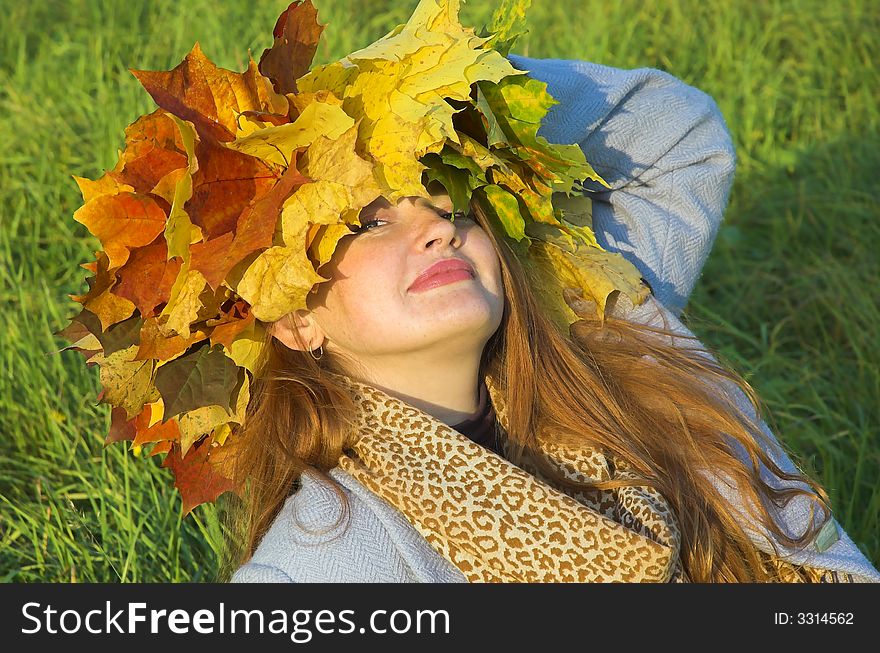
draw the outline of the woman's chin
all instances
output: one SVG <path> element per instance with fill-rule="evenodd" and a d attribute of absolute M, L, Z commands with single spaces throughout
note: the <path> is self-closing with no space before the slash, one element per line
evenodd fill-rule
<path fill-rule="evenodd" d="M 434 306 L 423 315 L 426 331 L 442 331 L 443 337 L 456 337 L 465 333 L 469 334 L 492 333 L 496 330 L 500 320 L 500 315 L 496 315 L 492 306 L 486 302 L 485 298 L 480 298 L 473 301 L 459 301 L 447 304 Z"/>
<path fill-rule="evenodd" d="M 459 315 L 488 314 L 492 312 L 492 307 L 497 300 L 493 296 L 487 295 L 486 291 L 479 286 L 460 284 L 452 284 L 448 286 L 440 287 L 413 296 L 418 303 L 417 312 L 429 312 L 432 316 L 441 315 L 452 317 Z"/>

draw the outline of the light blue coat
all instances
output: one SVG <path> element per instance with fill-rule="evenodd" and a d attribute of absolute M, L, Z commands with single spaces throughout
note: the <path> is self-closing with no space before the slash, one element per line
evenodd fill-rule
<path fill-rule="evenodd" d="M 693 335 L 678 319 L 707 259 L 720 224 L 734 176 L 735 154 L 727 129 L 715 102 L 706 94 L 661 71 L 650 69 L 622 70 L 580 61 L 542 60 L 510 55 L 510 62 L 548 84 L 548 90 L 560 103 L 551 109 L 539 133 L 552 142 L 579 144 L 596 170 L 612 186 L 594 199 L 594 227 L 601 246 L 620 252 L 638 267 L 654 291 L 654 298 L 627 313 L 630 319 L 659 324 L 663 316 L 681 334 Z M 468 582 L 461 572 L 437 553 L 397 509 L 378 497 L 337 466 L 329 474 L 345 489 L 350 503 L 350 520 L 320 536 L 306 531 L 325 529 L 337 520 L 342 507 L 332 489 L 311 472 L 303 474 L 301 488 L 288 499 L 250 561 L 235 572 L 232 582 Z M 860 581 L 880 582 L 880 575 L 836 522 L 822 534 L 823 543 L 798 552 L 784 550 L 791 561 L 851 573 Z M 778 516 L 792 534 L 803 532 L 809 516 L 809 504 L 799 496 Z M 797 469 L 778 445 L 768 451 L 786 472 Z M 717 478 L 716 483 L 734 505 L 740 505 L 738 493 Z M 743 409 L 754 413 L 740 391 L 726 387 Z M 757 544 L 763 541 L 757 530 L 750 531 Z M 770 429 L 761 421 L 765 432 L 776 442 Z M 765 480 L 775 480 L 763 469 Z"/>

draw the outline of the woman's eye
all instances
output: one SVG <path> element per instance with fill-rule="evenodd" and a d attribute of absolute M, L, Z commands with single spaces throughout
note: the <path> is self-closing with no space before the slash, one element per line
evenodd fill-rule
<path fill-rule="evenodd" d="M 359 233 L 370 230 L 369 228 L 381 222 L 387 222 L 383 220 L 375 219 L 366 222 L 359 226 L 355 225 L 349 225 L 349 229 L 354 233 Z"/>
<path fill-rule="evenodd" d="M 442 211 L 438 213 L 442 217 L 446 219 L 453 217 L 457 220 L 473 219 L 473 217 L 471 214 L 467 214 L 463 211 L 457 211 L 453 212 L 449 211 Z"/>
<path fill-rule="evenodd" d="M 380 223 L 386 223 L 386 220 L 377 219 L 373 219 L 359 225 L 348 225 L 350 231 L 356 234 L 368 231 L 373 227 L 378 225 Z M 446 220 L 454 217 L 455 220 L 472 220 L 474 219 L 472 214 L 461 211 L 457 211 L 453 212 L 449 211 L 438 211 L 438 215 Z"/>

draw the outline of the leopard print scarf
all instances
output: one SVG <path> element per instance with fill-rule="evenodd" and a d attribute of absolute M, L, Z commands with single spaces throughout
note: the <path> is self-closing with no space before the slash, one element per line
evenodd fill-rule
<path fill-rule="evenodd" d="M 359 437 L 352 449 L 340 458 L 339 467 L 398 509 L 436 551 L 463 572 L 470 582 L 687 582 L 679 560 L 680 532 L 672 510 L 663 496 L 648 486 L 586 492 L 557 489 L 527 457 L 520 468 L 507 460 L 507 418 L 503 398 L 490 374 L 485 379 L 498 420 L 504 457 L 491 452 L 430 415 L 370 385 L 339 376 L 351 391 L 359 412 Z M 539 436 L 540 454 L 568 478 L 592 481 L 636 477 L 622 461 L 586 447 L 573 448 Z"/>

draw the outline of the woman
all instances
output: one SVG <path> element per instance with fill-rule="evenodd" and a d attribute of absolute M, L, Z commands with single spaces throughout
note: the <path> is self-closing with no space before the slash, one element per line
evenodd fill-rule
<path fill-rule="evenodd" d="M 310 301 L 310 310 L 287 315 L 272 325 L 260 381 L 253 387 L 244 440 L 252 442 L 237 463 L 256 480 L 244 507 L 244 563 L 232 581 L 414 581 L 521 580 L 876 581 L 880 576 L 833 521 L 822 524 L 824 491 L 799 473 L 746 399 L 747 384 L 703 354 L 677 316 L 696 281 L 716 233 L 733 175 L 733 150 L 715 104 L 707 96 L 656 70 L 623 71 L 583 62 L 529 59 L 510 55 L 515 66 L 548 83 L 548 92 L 560 101 L 541 128 L 551 142 L 578 142 L 612 189 L 594 195 L 594 223 L 599 241 L 630 256 L 654 291 L 643 307 L 621 307 L 603 328 L 582 304 L 570 340 L 560 337 L 542 314 L 516 257 L 497 239 L 477 206 L 471 215 L 451 215 L 452 202 L 439 186 L 430 202 L 407 197 L 395 206 L 382 199 L 365 208 L 359 231 L 342 242 L 325 274 L 331 278 Z M 528 489 L 555 487 L 641 531 L 645 541 L 619 540 L 639 557 L 643 543 L 662 544 L 636 572 L 613 555 L 591 560 L 587 574 L 535 553 L 541 539 L 518 541 L 530 528 L 553 531 L 549 521 L 532 519 L 543 502 L 530 503 L 524 491 L 496 504 L 480 493 L 494 490 L 478 466 L 495 462 L 487 476 L 517 472 L 507 459 L 547 482 Z M 554 474 L 519 459 L 522 448 L 535 447 L 536 431 L 560 443 L 569 439 L 617 454 L 580 469 L 605 470 L 603 490 L 578 491 Z M 465 268 L 420 285 L 418 274 L 438 262 L 450 260 Z M 614 479 L 652 477 L 660 494 L 652 490 L 615 489 Z M 350 449 L 371 437 L 378 441 L 366 462 Z M 459 453 L 456 471 L 445 475 L 431 457 L 450 462 Z M 791 500 L 777 515 L 765 497 Z M 739 442 L 739 457 L 729 451 L 725 430 Z M 750 471 L 749 458 L 762 460 L 760 478 Z M 810 529 L 809 504 L 820 510 Z M 751 500 L 758 509 L 737 514 Z M 773 543 L 789 556 L 771 554 Z"/>
<path fill-rule="evenodd" d="M 310 2 L 295 2 L 278 18 L 274 46 L 243 74 L 219 69 L 196 47 L 174 71 L 134 71 L 161 108 L 130 125 L 119 164 L 97 181 L 79 180 L 86 205 L 74 216 L 102 241 L 82 310 L 66 333 L 101 370 L 102 400 L 114 405 L 109 441 L 124 440 L 164 453 L 184 498 L 184 512 L 233 488 L 242 494 L 230 511 L 233 581 L 669 582 L 764 581 L 878 581 L 879 575 L 832 518 L 824 490 L 800 474 L 757 414 L 755 397 L 743 380 L 719 365 L 678 320 L 717 232 L 735 166 L 729 137 L 712 99 L 657 70 L 622 71 L 588 63 L 503 56 L 491 43 L 459 25 L 455 0 L 421 0 L 408 24 L 338 62 L 308 70 L 321 30 Z"/>

